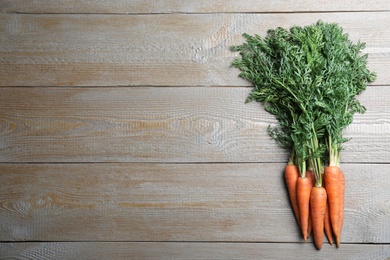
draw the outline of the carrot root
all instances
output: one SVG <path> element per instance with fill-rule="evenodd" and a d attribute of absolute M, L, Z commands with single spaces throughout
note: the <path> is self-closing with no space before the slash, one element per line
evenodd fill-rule
<path fill-rule="evenodd" d="M 324 220 L 326 209 L 327 194 L 325 188 L 321 187 L 312 187 L 310 198 L 311 212 L 313 227 L 313 233 L 315 245 L 319 251 L 322 247 L 323 242 L 324 226 Z"/>
<path fill-rule="evenodd" d="M 340 208 L 340 217 L 339 221 L 340 225 L 339 230 L 340 235 L 338 236 L 339 238 L 340 239 L 336 240 L 336 246 L 339 247 L 340 245 L 341 235 L 344 218 L 344 206 L 345 188 L 345 176 L 344 172 L 340 169 Z"/>
<path fill-rule="evenodd" d="M 324 177 L 326 190 L 328 198 L 329 212 L 330 220 L 332 229 L 334 233 L 336 241 L 336 245 L 340 243 L 340 206 L 341 208 L 340 193 L 341 190 L 340 185 L 340 171 L 339 167 L 335 166 L 327 166 L 325 169 Z"/>
<path fill-rule="evenodd" d="M 332 244 L 333 246 L 333 238 L 331 224 L 330 225 L 329 209 L 328 205 L 326 205 L 326 209 L 324 223 L 324 228 L 326 236 L 331 246 Z"/>
<path fill-rule="evenodd" d="M 310 181 L 311 188 L 312 187 L 314 187 L 315 180 L 314 176 L 314 172 L 311 170 L 307 170 L 306 172 L 306 176 Z M 312 232 L 312 225 L 311 214 L 309 214 L 308 224 L 307 237 L 308 238 L 309 238 Z"/>
<path fill-rule="evenodd" d="M 310 181 L 309 178 L 304 177 L 306 178 L 299 177 L 297 181 L 297 198 L 299 211 L 300 221 L 301 230 L 305 243 L 307 239 L 308 224 L 309 216 L 309 212 L 310 194 L 312 186 Z"/>
<path fill-rule="evenodd" d="M 299 176 L 299 172 L 297 166 L 293 164 L 289 164 L 285 167 L 284 174 L 285 180 L 287 187 L 291 204 L 298 225 L 300 225 L 299 210 L 298 208 L 297 195 L 296 189 L 297 185 L 297 181 Z"/>
<path fill-rule="evenodd" d="M 311 214 L 309 214 L 308 224 L 307 237 L 308 238 L 309 238 L 312 232 L 312 223 Z"/>

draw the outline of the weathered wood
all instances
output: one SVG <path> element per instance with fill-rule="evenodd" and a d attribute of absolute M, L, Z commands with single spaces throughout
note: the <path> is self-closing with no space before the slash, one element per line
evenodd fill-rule
<path fill-rule="evenodd" d="M 208 86 L 212 85 L 225 86 L 248 86 L 247 82 L 238 77 L 238 70 L 230 67 L 231 62 L 238 54 L 230 51 L 230 46 L 240 44 L 244 41 L 241 34 L 245 32 L 264 35 L 268 28 L 286 27 L 311 24 L 320 19 L 331 22 L 338 22 L 355 42 L 359 40 L 367 43 L 366 51 L 369 55 L 369 67 L 378 73 L 377 85 L 390 84 L 390 77 L 387 69 L 390 65 L 390 16 L 388 12 L 350 12 L 348 13 L 265 14 L 181 14 L 159 15 L 61 15 L 0 14 L 0 86 L 115 86 L 120 85 L 133 86 L 146 85 L 169 86 Z"/>
<path fill-rule="evenodd" d="M 201 1 L 79 0 L 60 1 L 44 0 L 0 0 L 0 125 L 0 242 L 0 259 L 288 259 L 390 259 L 390 182 L 388 166 L 390 162 L 390 112 L 388 108 L 390 77 L 388 71 L 390 64 L 390 1 L 382 0 L 365 1 L 355 0 L 334 1 L 254 0 L 243 1 L 229 0 Z M 304 244 L 292 214 L 281 174 L 288 155 L 266 135 L 266 127 L 276 121 L 255 103 L 243 104 L 250 85 L 237 77 L 238 71 L 229 65 L 237 54 L 230 51 L 229 46 L 243 43 L 242 32 L 264 34 L 268 28 L 311 24 L 319 19 L 340 23 L 353 40 L 366 42 L 370 68 L 378 73 L 378 80 L 360 97 L 368 112 L 356 118 L 345 134 L 353 139 L 346 144 L 342 159 L 347 178 L 346 201 L 346 215 L 341 249 L 325 244 L 321 252 L 316 251 L 311 240 Z M 43 243 L 22 241 L 48 241 Z"/>
<path fill-rule="evenodd" d="M 0 164 L 0 241 L 7 241 L 192 241 L 293 242 L 303 242 L 290 208 L 282 175 L 284 164 Z M 346 177 L 346 194 L 345 221 L 342 238 L 343 243 L 390 243 L 390 237 L 390 182 L 388 166 L 380 164 L 342 164 Z"/>
<path fill-rule="evenodd" d="M 288 156 L 287 151 L 280 148 L 267 134 L 268 125 L 277 123 L 258 103 L 243 103 L 251 89 L 238 87 L 222 88 L 205 88 L 199 87 L 177 88 L 166 88 L 153 87 L 149 88 L 0 88 L 0 152 L 0 162 L 286 162 Z M 353 124 L 348 127 L 345 136 L 353 138 L 345 146 L 342 156 L 343 162 L 390 162 L 390 138 L 388 102 L 389 96 L 388 86 L 379 87 L 375 86 L 367 89 L 361 96 L 361 102 L 368 108 L 365 115 L 356 115 Z"/>
<path fill-rule="evenodd" d="M 0 3 L 0 12 L 7 12 L 36 13 L 117 13 L 121 14 L 160 13 L 205 13 L 236 12 L 258 12 L 262 13 L 267 12 L 293 12 L 334 11 L 338 12 L 343 11 L 347 12 L 360 11 L 376 11 L 390 10 L 390 5 L 389 1 L 383 0 L 374 0 L 368 1 L 352 0 L 334 1 L 331 3 L 325 0 L 309 1 L 299 1 L 289 0 L 279 1 L 265 0 L 261 1 L 253 0 L 240 1 L 232 0 L 221 0 L 207 1 L 203 0 L 193 1 L 169 0 L 150 0 L 146 1 L 140 0 L 124 0 L 106 1 L 84 0 L 71 0 L 63 1 L 41 0 L 37 1 L 23 0 L 2 0 Z"/>
<path fill-rule="evenodd" d="M 346 244 L 337 249 L 333 246 L 325 245 L 319 253 L 310 243 L 303 244 L 293 244 L 285 243 L 281 244 L 269 243 L 172 243 L 150 242 L 146 243 L 138 242 L 119 242 L 115 243 L 93 242 L 87 243 L 83 242 L 65 243 L 56 242 L 58 243 L 18 243 L 0 244 L 0 259 L 20 259 L 39 260 L 44 259 L 51 260 L 84 259 L 82 260 L 109 259 L 160 259 L 223 259 L 266 259 L 270 260 L 275 259 L 283 259 L 290 260 L 300 259 L 304 260 L 315 259 L 321 260 L 326 259 L 342 260 L 346 259 L 363 260 L 378 260 L 389 259 L 390 255 L 390 245 L 366 245 Z"/>

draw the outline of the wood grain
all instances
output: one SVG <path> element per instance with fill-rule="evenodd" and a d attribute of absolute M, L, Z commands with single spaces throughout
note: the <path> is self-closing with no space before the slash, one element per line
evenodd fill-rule
<path fill-rule="evenodd" d="M 238 71 L 229 65 L 238 54 L 230 51 L 230 46 L 243 43 L 242 32 L 263 34 L 270 28 L 312 24 L 319 19 L 340 24 L 355 42 L 359 40 L 368 43 L 365 52 L 369 54 L 369 67 L 378 73 L 376 85 L 390 84 L 390 77 L 387 69 L 390 65 L 390 16 L 388 12 L 349 12 L 347 13 L 334 13 L 248 14 L 239 13 L 227 14 L 181 14 L 159 15 L 112 15 L 94 14 L 88 15 L 44 14 L 40 15 L 28 14 L 0 14 L 0 86 L 137 86 L 141 85 L 168 86 L 246 86 L 250 84 L 238 77 Z"/>
<path fill-rule="evenodd" d="M 193 241 L 280 242 L 303 242 L 290 208 L 282 175 L 284 164 L 0 164 L 0 182 L 2 186 L 0 193 L 0 241 Z M 342 164 L 346 175 L 346 192 L 345 221 L 342 238 L 343 243 L 390 243 L 390 237 L 390 182 L 388 166 L 380 164 Z"/>
<path fill-rule="evenodd" d="M 0 0 L 0 259 L 304 259 L 390 259 L 390 148 L 389 74 L 390 60 L 390 0 L 303 1 L 287 0 L 242 1 L 232 0 L 198 1 L 160 0 L 73 0 L 63 1 L 41 0 Z M 230 46 L 243 43 L 242 32 L 264 34 L 270 28 L 312 24 L 319 19 L 339 23 L 355 42 L 359 40 L 368 43 L 364 53 L 369 53 L 369 68 L 377 72 L 379 79 L 359 98 L 368 109 L 365 115 L 356 116 L 354 122 L 346 131 L 346 136 L 353 139 L 345 145 L 341 162 L 346 176 L 346 210 L 341 249 L 325 244 L 319 253 L 311 241 L 303 243 L 287 197 L 285 185 L 281 174 L 288 155 L 267 136 L 266 127 L 276 121 L 256 103 L 243 104 L 251 85 L 237 77 L 238 71 L 229 66 L 237 54 L 229 50 Z"/>
<path fill-rule="evenodd" d="M 343 11 L 347 12 L 362 11 L 377 11 L 390 10 L 390 3 L 385 0 L 374 0 L 368 1 L 352 0 L 334 1 L 331 3 L 325 0 L 311 1 L 299 1 L 289 0 L 279 1 L 265 0 L 261 1 L 251 0 L 242 1 L 230 0 L 221 0 L 207 1 L 203 0 L 193 1 L 167 0 L 162 1 L 156 0 L 150 0 L 146 1 L 138 0 L 125 0 L 105 1 L 83 0 L 54 1 L 48 0 L 31 1 L 27 0 L 2 0 L 0 3 L 0 11 L 5 12 L 36 13 L 102 13 L 137 14 L 144 13 L 148 14 L 165 13 L 206 13 L 237 12 L 258 12 L 262 13 L 267 12 L 308 12 L 323 11 L 338 12 Z"/>
<path fill-rule="evenodd" d="M 325 245 L 320 252 L 316 251 L 311 243 L 301 244 L 289 244 L 285 243 L 281 244 L 269 243 L 169 243 L 151 242 L 145 243 L 135 242 L 99 243 L 93 242 L 87 243 L 83 242 L 67 243 L 57 243 L 20 243 L 0 244 L 1 259 L 27 259 L 31 260 L 52 259 L 60 260 L 75 259 L 91 260 L 100 259 L 146 259 L 150 260 L 155 259 L 165 259 L 169 260 L 174 259 L 265 259 L 269 260 L 282 258 L 288 260 L 302 259 L 303 260 L 316 259 L 320 260 L 324 259 L 345 260 L 343 259 L 366 260 L 381 260 L 390 258 L 390 245 L 352 245 L 350 244 L 342 245 L 338 250 L 331 246 Z"/>
<path fill-rule="evenodd" d="M 222 88 L 191 87 L 183 88 L 163 88 L 155 87 L 133 88 L 0 88 L 0 162 L 7 162 L 286 162 L 288 156 L 286 151 L 278 147 L 275 141 L 267 135 L 266 129 L 270 124 L 275 125 L 277 121 L 257 103 L 243 103 L 251 89 L 238 87 Z M 365 115 L 356 115 L 353 124 L 346 129 L 345 136 L 353 138 L 345 146 L 342 156 L 342 162 L 390 162 L 390 131 L 389 127 L 390 117 L 388 106 L 389 95 L 388 86 L 368 88 L 360 97 L 361 101 L 367 108 Z"/>

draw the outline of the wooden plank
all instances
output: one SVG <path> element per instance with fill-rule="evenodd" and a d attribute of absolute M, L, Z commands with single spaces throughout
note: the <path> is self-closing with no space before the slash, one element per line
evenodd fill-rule
<path fill-rule="evenodd" d="M 35 242 L 37 243 L 20 243 L 0 244 L 1 259 L 27 259 L 31 260 L 50 259 L 60 260 L 75 259 L 91 260 L 100 259 L 169 259 L 240 259 L 283 259 L 290 260 L 300 259 L 304 260 L 315 259 L 321 260 L 326 259 L 342 260 L 346 259 L 363 260 L 378 260 L 389 259 L 390 255 L 390 245 L 373 245 L 367 244 L 361 245 L 347 244 L 338 249 L 325 245 L 320 253 L 310 244 L 299 244 L 241 243 L 164 243 L 158 242 L 154 243 L 130 242 L 105 243 L 93 242 L 88 243 L 84 242 L 67 243 L 69 242 L 43 243 Z"/>
<path fill-rule="evenodd" d="M 189 87 L 185 88 L 111 88 L 0 88 L 0 120 L 1 124 L 0 147 L 0 162 L 7 162 L 286 162 L 288 156 L 287 152 L 277 146 L 276 142 L 267 135 L 266 128 L 276 123 L 275 119 L 263 110 L 258 103 L 243 103 L 251 89 L 238 87 L 224 88 Z M 354 123 L 347 129 L 345 136 L 353 138 L 345 146 L 342 156 L 343 162 L 390 162 L 390 131 L 389 127 L 390 116 L 388 108 L 389 93 L 387 85 L 382 87 L 370 87 L 361 95 L 361 100 L 368 110 L 365 115 L 356 115 Z"/>
<path fill-rule="evenodd" d="M 313 12 L 317 11 L 326 12 L 334 12 L 373 11 L 390 10 L 390 3 L 385 0 L 373 0 L 369 1 L 351 0 L 335 1 L 331 3 L 325 0 L 311 1 L 296 1 L 292 0 L 278 1 L 266 0 L 262 1 L 250 0 L 245 1 L 225 0 L 204 1 L 206 0 L 192 1 L 168 0 L 161 1 L 157 0 L 151 0 L 147 1 L 137 0 L 127 1 L 129 0 L 104 1 L 82 0 L 55 1 L 47 0 L 32 1 L 26 0 L 2 0 L 0 3 L 0 12 L 7 12 L 34 13 L 106 13 L 127 14 L 154 13 L 193 13 L 246 12 L 254 13 L 257 12 L 263 13 L 268 12 Z"/>
<path fill-rule="evenodd" d="M 284 164 L 0 164 L 0 241 L 204 241 L 279 242 L 303 242 L 290 208 L 282 175 Z M 346 194 L 345 221 L 342 238 L 343 243 L 390 243 L 390 173 L 387 165 L 377 164 L 342 164 L 346 177 Z"/>
<path fill-rule="evenodd" d="M 242 32 L 263 34 L 270 28 L 312 24 L 319 19 L 340 24 L 355 42 L 359 40 L 367 43 L 366 51 L 369 55 L 369 67 L 378 73 L 377 85 L 390 84 L 390 77 L 387 69 L 390 65 L 390 16 L 388 12 L 352 12 L 350 13 L 233 14 L 181 14 L 159 15 L 58 15 L 0 14 L 0 86 L 135 86 L 144 85 L 167 86 L 249 86 L 248 82 L 239 78 L 237 69 L 231 68 L 230 64 L 238 54 L 230 51 L 230 46 L 243 43 Z"/>

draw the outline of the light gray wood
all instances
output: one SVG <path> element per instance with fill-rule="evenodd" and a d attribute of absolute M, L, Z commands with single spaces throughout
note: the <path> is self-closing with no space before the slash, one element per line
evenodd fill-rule
<path fill-rule="evenodd" d="M 265 0 L 261 1 L 253 0 L 238 1 L 234 0 L 218 0 L 210 1 L 200 0 L 196 1 L 164 0 L 150 0 L 146 1 L 140 0 L 123 0 L 107 1 L 85 0 L 71 0 L 63 1 L 41 0 L 36 1 L 24 0 L 2 0 L 0 3 L 0 11 L 5 12 L 38 13 L 118 13 L 122 14 L 157 13 L 209 13 L 232 12 L 293 12 L 334 11 L 338 12 L 343 11 L 347 12 L 360 11 L 390 10 L 390 5 L 389 1 L 383 0 L 373 0 L 369 1 L 351 0 L 336 1 L 330 2 L 325 0 L 309 1 L 299 1 L 289 0 L 279 1 Z"/>
<path fill-rule="evenodd" d="M 287 162 L 288 152 L 278 147 L 275 141 L 268 136 L 266 129 L 270 124 L 275 125 L 277 121 L 257 103 L 243 103 L 251 89 L 238 87 L 222 88 L 217 87 L 165 88 L 154 87 L 150 88 L 0 88 L 0 114 L 1 126 L 0 149 L 0 162 Z M 353 138 L 345 146 L 342 156 L 342 162 L 390 162 L 390 131 L 388 122 L 390 118 L 388 101 L 390 97 L 388 86 L 368 88 L 361 96 L 361 101 L 367 108 L 366 114 L 355 116 L 354 123 L 347 128 L 344 136 Z"/>
<path fill-rule="evenodd" d="M 362 260 L 378 260 L 389 259 L 390 255 L 390 245 L 363 245 L 351 244 L 343 245 L 338 250 L 333 246 L 325 245 L 319 253 L 311 244 L 293 244 L 285 243 L 281 244 L 269 243 L 172 243 L 150 242 L 146 243 L 138 242 L 134 243 L 130 242 L 104 243 L 91 242 L 87 243 L 84 242 L 66 243 L 55 242 L 57 243 L 34 243 L 0 244 L 0 259 L 27 259 L 31 260 L 52 259 L 54 260 L 81 259 L 85 260 L 106 259 L 110 260 L 115 259 L 165 259 L 169 260 L 176 259 L 219 259 L 223 260 L 230 259 L 265 259 L 269 260 L 276 259 L 294 260 L 299 259 L 305 260 L 314 259 L 322 260 L 323 259 L 343 260 L 347 259 Z"/>
<path fill-rule="evenodd" d="M 290 207 L 282 174 L 284 164 L 0 164 L 0 241 L 7 241 L 190 241 L 281 242 L 303 242 Z M 345 219 L 342 235 L 342 243 L 390 243 L 390 182 L 388 166 L 380 164 L 342 164 L 346 176 Z"/>
<path fill-rule="evenodd" d="M 77 0 L 0 0 L 0 259 L 277 259 L 390 259 L 390 148 L 389 110 L 390 62 L 390 1 L 384 0 L 303 1 L 247 0 L 184 1 L 174 0 Z M 266 127 L 276 122 L 255 103 L 243 104 L 251 85 L 237 77 L 238 71 L 229 65 L 237 54 L 230 51 L 229 46 L 243 43 L 242 32 L 263 34 L 270 28 L 311 24 L 319 19 L 340 23 L 353 41 L 366 41 L 370 68 L 378 73 L 378 79 L 360 98 L 368 110 L 366 114 L 357 116 L 345 135 L 352 138 L 343 151 L 342 166 L 347 178 L 346 189 L 345 221 L 340 249 L 325 243 L 320 253 L 315 249 L 311 238 L 304 244 L 289 204 L 282 174 L 288 154 L 266 135 Z"/>
<path fill-rule="evenodd" d="M 312 24 L 319 19 L 340 24 L 355 42 L 359 40 L 368 43 L 365 52 L 369 54 L 369 68 L 378 73 L 377 85 L 390 84 L 390 77 L 387 69 L 390 65 L 390 16 L 388 12 L 346 12 L 348 13 L 262 14 L 181 14 L 159 15 L 64 15 L 44 14 L 40 15 L 0 13 L 0 86 L 135 86 L 144 85 L 167 86 L 246 86 L 250 84 L 239 78 L 237 69 L 231 68 L 230 63 L 239 54 L 230 51 L 230 46 L 244 43 L 242 33 L 259 34 L 264 35 L 269 28 L 284 27 Z"/>

